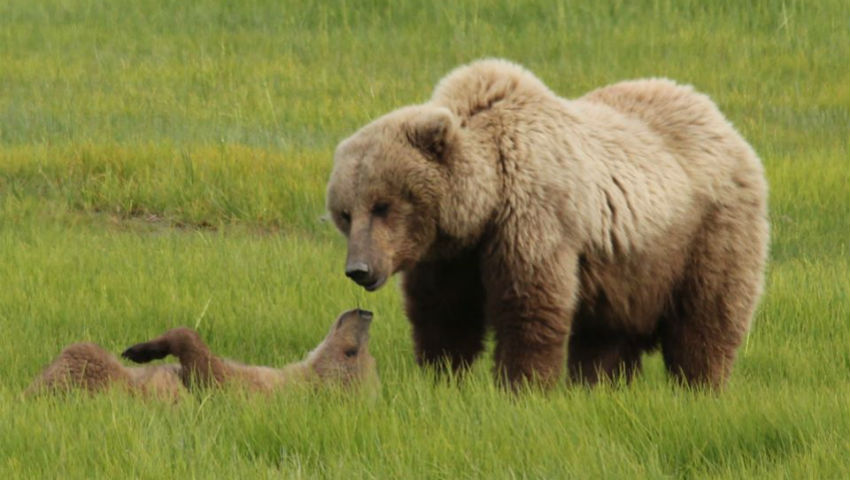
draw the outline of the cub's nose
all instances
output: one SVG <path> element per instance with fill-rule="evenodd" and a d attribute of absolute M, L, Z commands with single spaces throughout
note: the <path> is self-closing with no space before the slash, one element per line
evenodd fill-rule
<path fill-rule="evenodd" d="M 370 283 L 370 269 L 368 265 L 362 262 L 354 262 L 347 265 L 345 272 L 346 276 L 357 283 L 361 285 Z"/>
<path fill-rule="evenodd" d="M 358 312 L 361 318 L 368 321 L 372 319 L 373 315 L 374 314 L 370 311 L 361 309 L 358 309 Z"/>

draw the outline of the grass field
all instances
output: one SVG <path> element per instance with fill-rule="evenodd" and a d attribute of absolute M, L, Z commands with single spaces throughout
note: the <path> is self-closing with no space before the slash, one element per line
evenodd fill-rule
<path fill-rule="evenodd" d="M 850 200 L 848 142 L 850 130 L 850 38 L 844 1 L 753 1 L 462 2 L 456 5 L 410 1 L 316 2 L 250 0 L 242 2 L 11 0 L 0 3 L 0 330 L 0 475 L 4 478 L 653 478 L 846 478 L 850 469 Z M 765 296 L 726 392 L 717 397 L 672 387 L 657 356 L 648 359 L 644 374 L 631 385 L 588 390 L 564 385 L 547 394 L 508 395 L 491 385 L 489 357 L 482 359 L 460 385 L 441 384 L 417 368 L 396 285 L 367 295 L 342 276 L 345 242 L 322 217 L 325 185 L 335 143 L 368 120 L 399 106 L 426 100 L 435 82 L 456 65 L 485 56 L 502 56 L 525 64 L 562 96 L 577 96 L 594 87 L 626 78 L 666 75 L 708 92 L 763 157 L 771 187 L 772 251 Z M 298 359 L 317 344 L 338 312 L 358 305 L 375 311 L 371 345 L 384 383 L 378 398 L 343 398 L 339 393 L 294 391 L 259 399 L 228 391 L 166 405 L 114 393 L 58 399 L 20 399 L 19 393 L 65 344 L 89 339 L 115 352 L 178 324 L 197 326 L 217 352 L 250 362 L 277 365 Z"/>

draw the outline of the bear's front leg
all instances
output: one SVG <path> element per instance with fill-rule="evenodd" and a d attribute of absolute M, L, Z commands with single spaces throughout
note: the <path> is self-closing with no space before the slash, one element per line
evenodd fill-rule
<path fill-rule="evenodd" d="M 476 252 L 471 251 L 453 259 L 420 263 L 410 270 L 404 273 L 403 280 L 406 313 L 411 324 L 417 362 L 421 365 L 440 368 L 447 365 L 455 372 L 461 371 L 470 365 L 482 350 L 485 330 L 484 315 L 484 296 L 478 260 Z"/>
<path fill-rule="evenodd" d="M 562 375 L 566 354 L 566 344 L 577 300 L 578 285 L 577 266 L 577 256 L 569 251 L 559 251 L 543 257 L 535 263 L 522 263 L 522 258 L 496 259 L 484 267 L 484 274 L 487 303 L 487 317 L 494 327 L 497 342 L 494 354 L 496 380 L 514 390 L 527 383 L 548 388 L 555 384 Z"/>

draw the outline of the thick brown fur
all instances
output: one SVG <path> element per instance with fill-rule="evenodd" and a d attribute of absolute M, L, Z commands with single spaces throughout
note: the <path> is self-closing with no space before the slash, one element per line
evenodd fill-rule
<path fill-rule="evenodd" d="M 189 388 L 214 385 L 237 385 L 256 391 L 272 391 L 295 382 L 310 382 L 318 384 L 337 384 L 343 387 L 357 387 L 365 384 L 372 388 L 378 388 L 378 377 L 374 359 L 368 350 L 369 330 L 372 314 L 363 310 L 351 310 L 340 315 L 331 328 L 325 339 L 303 361 L 287 365 L 281 369 L 263 366 L 245 365 L 213 354 L 195 330 L 185 327 L 175 328 L 152 340 L 132 346 L 123 352 L 122 356 L 136 362 L 142 363 L 172 355 L 180 360 L 180 377 L 184 385 Z"/>
<path fill-rule="evenodd" d="M 98 345 L 91 343 L 77 343 L 66 347 L 29 387 L 24 394 L 33 395 L 52 393 L 62 393 L 77 389 L 93 392 L 98 392 L 115 387 L 122 388 L 130 392 L 167 399 L 175 400 L 179 398 L 183 389 L 178 376 L 181 367 L 174 365 L 162 365 L 139 367 L 126 367 L 120 363 L 116 357 Z"/>
<path fill-rule="evenodd" d="M 550 386 L 566 367 L 572 381 L 591 383 L 621 375 L 630 378 L 640 369 L 641 354 L 660 345 L 669 374 L 685 383 L 718 388 L 724 386 L 761 294 L 769 234 L 766 209 L 767 187 L 760 159 L 707 96 L 665 79 L 636 80 L 604 87 L 572 101 L 557 96 L 530 72 L 504 60 L 484 60 L 456 69 L 440 82 L 428 103 L 398 109 L 370 123 L 338 146 L 328 187 L 327 207 L 337 226 L 349 240 L 346 274 L 369 290 L 380 288 L 391 274 L 402 271 L 407 313 L 412 324 L 417 358 L 423 364 L 447 362 L 459 370 L 473 361 L 482 349 L 485 327 L 495 329 L 495 375 L 515 387 L 529 379 Z"/>

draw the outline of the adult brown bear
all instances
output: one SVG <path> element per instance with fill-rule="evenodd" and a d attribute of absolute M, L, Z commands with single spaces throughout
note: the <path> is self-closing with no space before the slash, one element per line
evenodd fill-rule
<path fill-rule="evenodd" d="M 571 379 L 589 382 L 621 374 L 629 378 L 640 368 L 641 354 L 660 345 L 669 372 L 686 383 L 719 388 L 725 383 L 760 296 L 769 234 L 766 213 L 767 187 L 759 158 L 708 97 L 667 80 L 654 79 L 626 82 L 599 89 L 573 101 L 560 98 L 528 71 L 504 60 L 484 60 L 456 69 L 439 83 L 430 102 L 398 109 L 370 123 L 338 146 L 328 187 L 327 206 L 336 225 L 348 239 L 346 275 L 370 291 L 381 287 L 392 273 L 402 271 L 407 314 L 412 324 L 417 358 L 422 365 L 448 361 L 455 370 L 470 364 L 481 351 L 486 327 L 495 329 L 496 376 L 514 386 L 530 378 L 549 386 L 561 375 L 565 359 Z"/>

